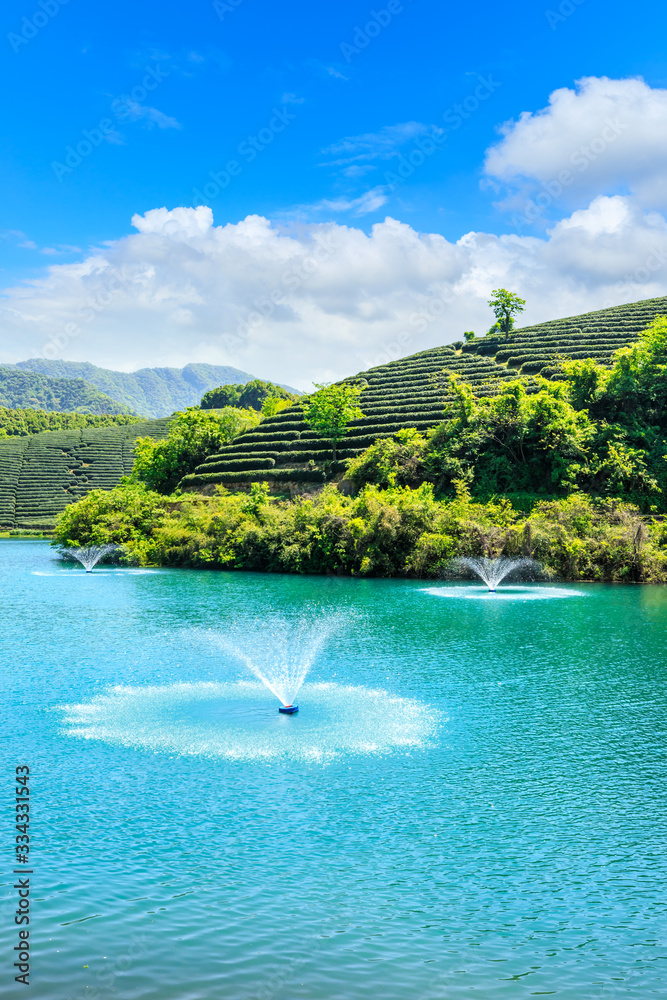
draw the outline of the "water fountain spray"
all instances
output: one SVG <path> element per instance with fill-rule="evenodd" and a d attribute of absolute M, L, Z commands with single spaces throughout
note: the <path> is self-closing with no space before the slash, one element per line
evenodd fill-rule
<path fill-rule="evenodd" d="M 299 711 L 296 697 L 317 655 L 330 635 L 340 626 L 346 617 L 338 613 L 314 613 L 310 612 L 296 620 L 273 615 L 258 622 L 252 632 L 244 631 L 243 636 L 235 635 L 228 637 L 213 634 L 211 638 L 243 663 L 282 703 L 279 709 L 280 714 L 293 715 Z"/>
<path fill-rule="evenodd" d="M 98 562 L 106 556 L 117 550 L 118 546 L 114 544 L 106 544 L 98 546 L 88 546 L 63 550 L 62 554 L 65 558 L 69 558 L 79 561 L 85 568 L 87 573 L 90 573 Z"/>
<path fill-rule="evenodd" d="M 493 559 L 481 557 L 461 557 L 453 560 L 453 569 L 458 570 L 467 570 L 472 572 L 484 581 L 491 593 L 495 592 L 498 585 L 508 576 L 518 570 L 535 572 L 540 569 L 539 563 L 529 558 L 512 559 L 505 557 L 500 557 Z"/>

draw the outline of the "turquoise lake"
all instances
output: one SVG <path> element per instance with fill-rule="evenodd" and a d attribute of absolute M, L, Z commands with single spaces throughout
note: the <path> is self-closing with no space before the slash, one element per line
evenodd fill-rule
<path fill-rule="evenodd" d="M 2 995 L 55 1000 L 114 998 L 173 1000 L 499 1000 L 546 996 L 570 1000 L 667 996 L 667 811 L 667 587 L 510 584 L 489 597 L 481 585 L 98 567 L 92 574 L 58 560 L 46 542 L 0 541 L 0 574 L 5 828 L 11 846 L 14 766 L 30 765 L 32 793 L 31 989 L 18 985 Z M 338 616 L 299 693 L 299 715 L 280 716 L 277 701 L 233 652 L 246 642 L 269 659 L 304 619 L 322 621 Z M 14 913 L 13 877 L 4 877 L 4 914 Z"/>

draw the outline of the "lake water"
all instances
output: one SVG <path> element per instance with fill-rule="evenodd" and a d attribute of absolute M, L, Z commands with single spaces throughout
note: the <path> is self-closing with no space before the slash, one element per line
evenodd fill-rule
<path fill-rule="evenodd" d="M 11 809 L 14 765 L 29 764 L 32 774 L 32 996 L 45 1000 L 116 998 L 163 1000 L 453 1000 L 476 996 L 488 1000 L 552 995 L 567 1000 L 661 996 L 667 994 L 666 877 L 667 588 L 594 585 L 503 587 L 494 599 L 476 585 L 100 568 L 91 573 L 57 560 L 45 542 L 3 541 L 0 545 L 0 579 L 5 803 Z M 300 714 L 282 717 L 278 702 L 230 651 L 247 636 L 256 652 L 302 617 L 340 615 L 299 694 Z M 4 914 L 14 913 L 12 882 L 5 880 Z M 28 996 L 19 984 L 2 996 Z M 6 952 L 4 981 L 14 982 Z"/>

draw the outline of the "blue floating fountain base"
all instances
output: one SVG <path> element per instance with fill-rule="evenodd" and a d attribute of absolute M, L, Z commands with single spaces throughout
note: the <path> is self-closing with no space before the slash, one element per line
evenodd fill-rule
<path fill-rule="evenodd" d="M 298 713 L 299 709 L 298 705 L 291 705 L 279 707 L 279 712 L 283 714 L 293 714 Z"/>

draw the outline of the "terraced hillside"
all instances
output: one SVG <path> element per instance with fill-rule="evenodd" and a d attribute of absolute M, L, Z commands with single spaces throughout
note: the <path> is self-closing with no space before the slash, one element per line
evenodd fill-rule
<path fill-rule="evenodd" d="M 52 528 L 56 514 L 94 488 L 111 488 L 132 470 L 134 442 L 137 436 L 166 437 L 170 417 L 118 427 L 87 428 L 65 431 L 54 431 L 0 440 L 0 528 Z"/>
<path fill-rule="evenodd" d="M 486 357 L 493 356 L 495 361 L 514 369 L 515 374 L 540 374 L 544 377 L 558 377 L 560 357 L 580 359 L 593 357 L 602 364 L 608 363 L 614 351 L 632 341 L 658 315 L 667 315 L 667 296 L 624 305 L 519 329 L 512 334 L 507 342 L 501 337 L 487 337 L 461 346 L 463 353 Z"/>
<path fill-rule="evenodd" d="M 343 473 L 346 459 L 354 457 L 380 437 L 389 436 L 405 426 L 426 430 L 443 419 L 444 393 L 432 379 L 445 368 L 457 374 L 478 392 L 492 393 L 499 382 L 521 375 L 529 379 L 538 372 L 549 378 L 557 375 L 559 356 L 575 358 L 594 357 L 602 363 L 609 362 L 614 351 L 631 342 L 658 315 L 667 314 L 667 296 L 515 330 L 508 342 L 494 337 L 427 350 L 359 374 L 369 382 L 359 401 L 365 418 L 352 422 L 338 452 L 340 460 L 330 467 L 330 473 Z M 210 458 L 181 482 L 184 489 L 201 491 L 219 484 L 230 487 L 257 481 L 272 482 L 276 489 L 298 489 L 298 484 L 324 482 L 323 464 L 331 457 L 327 444 L 306 425 L 300 407 L 294 406 L 239 437 L 234 443 Z"/>
<path fill-rule="evenodd" d="M 516 377 L 516 373 L 498 365 L 493 359 L 463 354 L 450 347 L 432 349 L 364 372 L 354 378 L 364 378 L 369 384 L 360 397 L 360 406 L 365 416 L 351 423 L 345 438 L 337 452 L 340 459 L 329 468 L 334 473 L 344 471 L 346 459 L 358 454 L 380 437 L 389 436 L 405 426 L 425 430 L 442 421 L 444 409 L 443 391 L 435 380 L 446 367 L 478 390 L 492 390 L 499 381 Z M 266 420 L 255 430 L 244 434 L 219 454 L 212 456 L 181 482 L 184 489 L 198 489 L 219 483 L 230 485 L 241 482 L 264 481 L 285 483 L 324 482 L 322 464 L 331 458 L 331 449 L 305 422 L 301 408 L 295 405 Z"/>

